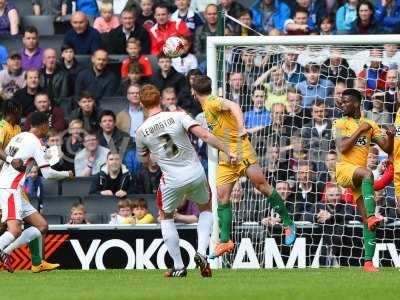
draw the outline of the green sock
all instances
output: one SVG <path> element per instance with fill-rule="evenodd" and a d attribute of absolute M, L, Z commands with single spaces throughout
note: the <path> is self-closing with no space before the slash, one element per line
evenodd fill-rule
<path fill-rule="evenodd" d="M 281 217 L 284 225 L 287 226 L 293 223 L 293 221 L 289 215 L 286 207 L 281 197 L 278 193 L 274 187 L 273 190 L 271 194 L 268 198 L 268 200 L 272 207 Z"/>
<path fill-rule="evenodd" d="M 31 241 L 29 244 L 29 249 L 30 247 L 32 265 L 36 266 L 40 265 L 42 261 L 41 248 L 41 239 L 40 237 L 36 239 Z"/>
<path fill-rule="evenodd" d="M 231 203 L 226 203 L 228 204 L 218 204 L 218 209 L 217 209 L 219 221 L 220 235 L 220 241 L 223 243 L 228 242 L 230 239 L 230 234 L 232 222 L 232 214 Z"/>
<path fill-rule="evenodd" d="M 364 256 L 364 260 L 367 261 L 372 260 L 373 257 L 375 252 L 376 240 L 376 232 L 374 231 L 370 231 L 367 224 L 364 224 L 363 230 L 364 248 L 365 251 Z"/>
<path fill-rule="evenodd" d="M 372 180 L 368 178 L 369 179 L 364 179 L 363 178 L 361 187 L 363 198 L 363 199 L 367 214 L 368 217 L 375 214 L 375 209 L 376 203 L 375 205 L 374 195 L 373 182 Z"/>

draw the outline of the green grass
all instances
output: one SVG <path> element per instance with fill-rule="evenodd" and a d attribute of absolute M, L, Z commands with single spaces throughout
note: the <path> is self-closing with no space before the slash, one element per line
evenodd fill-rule
<path fill-rule="evenodd" d="M 18 272 L 11 274 L 0 272 L 0 299 L 4 300 L 55 299 L 81 300 L 100 299 L 109 300 L 136 299 L 140 300 L 151 299 L 183 299 L 187 300 L 204 299 L 249 299 L 253 300 L 262 299 L 287 299 L 294 300 L 305 299 L 310 300 L 314 299 L 323 300 L 333 299 L 337 300 L 358 299 L 366 300 L 371 299 L 399 299 L 400 295 L 399 276 L 399 269 L 386 268 L 375 274 L 365 273 L 359 268 L 345 268 L 341 269 L 261 270 L 220 270 L 214 271 L 213 278 L 201 278 L 197 271 L 190 271 L 187 278 L 166 279 L 162 277 L 162 271 L 156 270 L 120 270 L 92 271 L 67 270 L 49 273 L 33 274 L 29 272 Z"/>

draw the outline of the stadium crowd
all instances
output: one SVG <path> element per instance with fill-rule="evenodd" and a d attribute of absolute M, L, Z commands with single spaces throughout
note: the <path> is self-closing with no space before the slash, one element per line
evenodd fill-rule
<path fill-rule="evenodd" d="M 156 194 L 161 175 L 158 165 L 143 166 L 136 156 L 135 133 L 146 117 L 140 105 L 139 92 L 142 84 L 151 83 L 160 89 L 164 111 L 185 111 L 204 125 L 201 107 L 192 96 L 190 87 L 194 77 L 206 73 L 206 37 L 221 35 L 309 35 L 400 33 L 400 0 L 379 0 L 373 1 L 257 0 L 245 6 L 233 0 L 181 0 L 162 2 L 150 0 L 84 0 L 32 1 L 31 15 L 51 15 L 53 25 L 64 34 L 62 43 L 50 48 L 41 48 L 42 36 L 34 25 L 26 25 L 18 7 L 22 1 L 0 0 L 0 97 L 4 105 L 9 102 L 22 107 L 21 123 L 10 123 L 9 115 L 3 114 L 0 126 L 0 143 L 4 144 L 4 137 L 20 125 L 25 131 L 30 129 L 30 114 L 35 111 L 47 112 L 51 130 L 46 142 L 48 159 L 55 169 L 74 171 L 76 177 L 93 177 L 89 194 L 118 197 L 119 201 L 107 222 L 114 224 L 135 224 L 157 222 L 148 209 L 148 203 L 135 194 Z M 220 82 L 220 95 L 240 104 L 244 113 L 245 125 L 257 152 L 268 181 L 277 187 L 295 221 L 306 221 L 323 224 L 337 224 L 359 219 L 350 193 L 335 185 L 335 164 L 337 155 L 331 129 L 334 119 L 341 117 L 340 102 L 342 92 L 349 87 L 359 88 L 364 96 L 364 114 L 382 126 L 392 124 L 399 101 L 399 74 L 400 52 L 395 44 L 360 50 L 354 61 L 339 48 L 318 49 L 318 56 L 305 49 L 294 49 L 280 53 L 248 47 L 230 47 L 226 53 L 226 78 Z M 239 181 L 235 188 L 236 222 L 256 221 L 266 225 L 281 223 L 279 216 L 255 200 L 260 194 L 245 181 Z M 185 43 L 184 55 L 171 59 L 163 54 L 162 47 L 169 36 L 181 36 Z M 39 171 L 34 167 L 29 173 L 25 188 L 31 197 L 46 197 Z M 198 208 L 188 199 L 176 213 L 176 223 L 197 223 Z M 391 188 L 379 193 L 380 203 L 388 220 L 395 219 L 398 213 L 393 195 L 384 198 L 385 193 L 393 193 Z M 83 203 L 72 204 L 69 224 L 89 223 Z M 368 156 L 368 166 L 378 178 L 382 172 L 382 156 L 375 146 Z M 203 142 L 192 137 L 193 144 L 205 169 L 207 170 L 207 149 Z M 1 43 L 9 34 L 22 41 L 22 49 L 8 49 Z M 116 55 L 124 57 L 116 63 L 112 59 Z M 221 11 L 238 20 L 222 17 Z"/>

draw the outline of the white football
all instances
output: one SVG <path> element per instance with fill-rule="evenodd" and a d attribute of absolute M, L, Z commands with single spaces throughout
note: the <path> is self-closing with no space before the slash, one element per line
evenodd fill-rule
<path fill-rule="evenodd" d="M 163 47 L 163 51 L 165 55 L 171 58 L 175 58 L 180 56 L 183 54 L 184 48 L 185 47 L 184 42 L 181 38 L 177 37 L 169 37 L 166 41 Z"/>

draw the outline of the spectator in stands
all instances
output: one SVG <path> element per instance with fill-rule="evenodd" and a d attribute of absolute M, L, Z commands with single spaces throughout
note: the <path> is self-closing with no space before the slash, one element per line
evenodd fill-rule
<path fill-rule="evenodd" d="M 160 167 L 155 163 L 150 160 L 148 165 L 143 165 L 136 176 L 136 187 L 137 193 L 142 194 L 156 194 L 159 186 L 160 181 L 162 174 Z"/>
<path fill-rule="evenodd" d="M 168 87 L 161 91 L 161 106 L 164 112 L 165 111 L 173 112 L 176 111 L 184 111 L 179 107 L 177 105 L 177 98 L 175 90 L 171 87 Z"/>
<path fill-rule="evenodd" d="M 378 168 L 379 162 L 380 164 L 379 157 L 379 149 L 373 146 L 369 148 L 369 151 L 367 159 L 367 168 L 372 171 L 374 179 L 375 178 L 379 178 L 381 174 L 380 175 L 380 171 Z"/>
<path fill-rule="evenodd" d="M 66 44 L 61 46 L 61 56 L 58 66 L 59 64 L 60 69 L 67 73 L 68 77 L 69 88 L 68 88 L 70 96 L 74 94 L 74 89 L 77 76 L 79 72 L 83 70 L 83 67 L 78 62 L 75 57 L 75 51 L 73 46 L 68 44 Z"/>
<path fill-rule="evenodd" d="M 347 89 L 347 88 L 346 84 L 342 82 L 338 82 L 335 86 L 333 96 L 333 98 L 335 105 L 333 108 L 328 108 L 328 110 L 329 116 L 335 119 L 343 117 L 343 113 L 341 108 L 342 96 L 343 91 Z"/>
<path fill-rule="evenodd" d="M 396 25 L 400 24 L 400 0 L 379 0 L 375 2 L 375 18 L 378 23 L 382 26 L 384 31 L 391 33 L 394 31 Z"/>
<path fill-rule="evenodd" d="M 117 205 L 118 210 L 117 213 L 115 213 L 111 214 L 111 219 L 109 223 L 110 224 L 116 225 L 127 224 L 135 224 L 135 220 L 132 215 L 132 204 L 130 200 L 126 198 L 121 198 L 123 199 L 118 200 Z"/>
<path fill-rule="evenodd" d="M 311 107 L 314 101 L 319 98 L 324 100 L 327 107 L 333 107 L 333 104 L 328 97 L 332 96 L 334 86 L 332 82 L 328 80 L 320 78 L 320 66 L 314 63 L 310 63 L 305 66 L 305 72 L 306 80 L 303 81 L 297 84 L 296 88 L 299 90 L 303 97 L 303 103 L 304 107 Z"/>
<path fill-rule="evenodd" d="M 132 207 L 135 223 L 136 224 L 149 224 L 156 223 L 156 221 L 152 214 L 150 213 L 148 209 L 148 205 L 146 200 L 142 198 L 138 198 L 140 199 L 134 199 L 132 202 Z"/>
<path fill-rule="evenodd" d="M 397 69 L 400 65 L 399 60 L 400 62 L 400 51 L 398 51 L 398 45 L 394 44 L 384 44 L 384 48 L 382 61 L 383 65 L 387 66 L 390 69 Z"/>
<path fill-rule="evenodd" d="M 68 5 L 69 7 L 71 1 L 69 0 L 58 0 L 52 1 L 38 0 L 32 0 L 33 12 L 33 14 L 37 16 L 42 15 L 49 15 L 53 16 L 55 21 L 60 21 L 62 17 L 66 16 L 68 12 Z"/>
<path fill-rule="evenodd" d="M 148 32 L 152 26 L 156 23 L 155 21 L 153 7 L 154 5 L 153 0 L 140 0 L 139 3 L 140 7 L 140 11 L 137 17 L 137 20 L 138 24 L 142 25 Z"/>
<path fill-rule="evenodd" d="M 7 48 L 0 44 L 0 70 L 1 70 L 6 67 L 8 57 L 8 53 Z"/>
<path fill-rule="evenodd" d="M 100 33 L 95 29 L 89 26 L 89 22 L 87 16 L 83 13 L 79 11 L 73 13 L 71 17 L 71 23 L 72 29 L 68 30 L 64 38 L 64 44 L 69 44 L 73 46 L 75 51 L 75 54 L 80 55 L 84 55 L 93 54 L 96 50 L 100 48 L 101 44 L 101 40 Z"/>
<path fill-rule="evenodd" d="M 78 106 L 80 106 L 70 113 L 70 120 L 79 119 L 83 124 L 83 129 L 89 132 L 97 132 L 100 128 L 99 124 L 100 116 L 100 112 L 97 108 L 95 100 L 92 95 L 92 94 L 86 91 L 82 91 L 79 96 Z"/>
<path fill-rule="evenodd" d="M 25 87 L 25 73 L 21 67 L 21 58 L 20 54 L 16 53 L 12 53 L 7 60 L 7 64 L 6 69 L 0 71 L 0 92 L 2 92 L 5 99 L 11 99 L 15 92 Z"/>
<path fill-rule="evenodd" d="M 320 22 L 322 17 L 327 15 L 326 2 L 327 1 L 309 0 L 296 0 L 296 4 L 292 9 L 292 11 L 296 11 L 298 9 L 303 9 L 307 11 L 308 13 L 308 18 L 307 23 L 310 30 L 315 31 L 316 29 L 317 24 Z"/>
<path fill-rule="evenodd" d="M 385 91 L 385 86 L 387 71 L 387 67 L 382 64 L 382 49 L 374 48 L 369 51 L 370 57 L 370 66 L 365 65 L 362 71 L 358 74 L 358 78 L 363 82 L 363 88 L 366 92 L 366 97 L 371 97 L 374 92 L 379 91 Z M 366 103 L 367 105 L 366 109 L 370 109 L 372 105 L 370 103 Z"/>
<path fill-rule="evenodd" d="M 23 46 L 21 53 L 22 63 L 22 68 L 25 70 L 35 69 L 38 70 L 42 68 L 43 64 L 43 56 L 44 50 L 39 47 L 38 32 L 36 28 L 32 26 L 27 26 L 25 29 L 22 40 Z"/>
<path fill-rule="evenodd" d="M 151 55 L 159 55 L 165 42 L 169 37 L 174 36 L 180 35 L 182 36 L 189 35 L 190 31 L 186 25 L 185 22 L 180 19 L 176 21 L 169 20 L 169 8 L 164 4 L 157 4 L 155 7 L 155 15 L 156 23 L 149 31 L 150 38 L 151 44 Z"/>
<path fill-rule="evenodd" d="M 221 0 L 219 5 L 218 6 L 218 11 L 222 11 L 222 12 L 227 14 L 232 17 L 237 18 L 239 13 L 245 9 L 243 5 L 238 2 L 234 0 Z M 227 26 L 234 26 L 237 24 L 232 20 L 226 17 L 225 24 Z"/>
<path fill-rule="evenodd" d="M 85 207 L 82 203 L 78 202 L 77 202 L 72 205 L 70 213 L 70 220 L 66 223 L 69 224 L 90 224 L 86 217 L 86 209 Z"/>
<path fill-rule="evenodd" d="M 286 107 L 287 112 L 284 117 L 284 124 L 291 127 L 299 129 L 302 128 L 304 124 L 308 122 L 311 118 L 311 108 L 305 108 L 303 104 L 302 95 L 293 86 L 289 86 L 287 90 L 287 96 L 288 104 Z"/>
<path fill-rule="evenodd" d="M 275 186 L 278 181 L 294 180 L 294 172 L 288 168 L 288 163 L 281 154 L 281 148 L 276 144 L 272 144 L 267 147 L 266 152 L 263 168 L 263 170 L 265 177 L 271 185 Z"/>
<path fill-rule="evenodd" d="M 284 71 L 285 79 L 286 82 L 290 83 L 295 85 L 302 81 L 306 80 L 306 78 L 304 74 L 304 69 L 297 61 L 299 55 L 296 50 L 292 51 L 288 51 L 288 52 L 283 54 L 283 62 L 281 66 L 282 70 Z"/>
<path fill-rule="evenodd" d="M 234 71 L 229 74 L 226 90 L 226 98 L 240 105 L 241 109 L 245 111 L 249 109 L 250 99 L 250 91 L 245 81 L 244 74 L 238 71 Z"/>
<path fill-rule="evenodd" d="M 388 112 L 392 114 L 392 120 L 394 120 L 395 114 L 397 110 L 399 102 L 399 96 L 400 96 L 398 92 L 400 82 L 399 77 L 399 71 L 395 69 L 392 69 L 387 71 L 386 78 L 386 82 L 384 94 L 384 100 L 385 108 Z"/>
<path fill-rule="evenodd" d="M 317 183 L 319 187 L 319 190 L 322 191 L 326 192 L 326 188 L 329 184 L 333 184 L 336 183 L 336 172 L 337 154 L 335 150 L 331 150 L 326 154 L 324 162 L 324 166 L 319 170 L 317 178 Z"/>
<path fill-rule="evenodd" d="M 126 51 L 128 54 L 128 58 L 127 58 L 122 61 L 121 68 L 121 77 L 127 77 L 128 75 L 128 68 L 129 64 L 133 62 L 137 62 L 141 65 L 142 69 L 143 72 L 142 72 L 141 76 L 150 77 L 154 74 L 152 68 L 151 63 L 148 57 L 141 54 L 141 47 L 140 40 L 139 40 L 135 38 L 129 38 L 126 43 Z"/>
<path fill-rule="evenodd" d="M 192 46 L 192 37 L 190 36 L 182 36 L 181 39 L 183 40 L 184 44 L 184 49 L 182 55 L 171 60 L 173 68 L 178 72 L 186 76 L 189 71 L 193 69 L 197 69 L 198 65 L 198 62 L 196 56 L 189 52 Z M 182 0 L 177 0 L 180 1 Z"/>
<path fill-rule="evenodd" d="M 134 141 L 136 134 L 136 130 L 140 127 L 144 120 L 144 113 L 141 106 L 140 101 L 140 90 L 141 88 L 139 84 L 134 84 L 128 87 L 126 96 L 129 102 L 129 107 L 125 110 L 118 113 L 116 117 L 116 124 L 117 128 L 129 134 Z"/>
<path fill-rule="evenodd" d="M 336 34 L 335 27 L 335 21 L 333 16 L 332 15 L 329 15 L 322 17 L 318 23 L 318 25 L 317 29 L 320 35 L 331 35 Z"/>
<path fill-rule="evenodd" d="M 230 24 L 228 23 L 226 28 L 225 31 L 225 35 L 244 36 L 253 36 L 258 35 L 253 24 L 252 16 L 252 12 L 247 9 L 238 12 L 237 18 L 240 23 L 241 24 L 234 24 L 236 25 Z M 244 26 L 240 25 L 243 24 Z"/>
<path fill-rule="evenodd" d="M 307 10 L 303 8 L 297 8 L 294 14 L 294 15 L 293 19 L 287 19 L 284 24 L 284 28 L 283 30 L 285 35 L 309 35 L 312 31 L 313 28 L 310 28 L 308 24 L 309 15 Z"/>
<path fill-rule="evenodd" d="M 278 30 L 279 32 L 283 32 L 283 27 L 286 20 L 290 18 L 290 10 L 288 6 L 284 1 L 278 0 L 258 0 L 250 7 L 253 17 L 253 23 L 255 26 L 257 31 L 264 34 L 267 34 L 273 30 Z"/>
<path fill-rule="evenodd" d="M 198 222 L 199 210 L 197 204 L 192 201 L 191 201 L 186 197 L 185 196 L 183 200 L 176 210 L 174 214 L 174 223 L 191 224 L 196 223 Z"/>
<path fill-rule="evenodd" d="M 39 175 L 39 169 L 35 162 L 31 167 L 30 170 L 27 170 L 27 173 L 23 188 L 24 192 L 28 195 L 29 199 L 38 198 L 40 198 L 41 194 L 43 190 L 43 185 L 41 177 Z"/>
<path fill-rule="evenodd" d="M 99 16 L 98 6 L 97 5 L 97 1 L 95 0 L 76 0 L 76 11 L 79 11 L 89 16 L 91 16 L 95 17 Z"/>
<path fill-rule="evenodd" d="M 17 10 L 15 5 L 7 0 L 0 0 L 0 36 L 5 35 L 16 35 L 19 33 L 20 17 Z"/>
<path fill-rule="evenodd" d="M 62 161 L 63 166 L 63 170 L 69 170 L 74 171 L 74 163 L 75 155 L 84 148 L 83 141 L 83 133 L 84 129 L 83 126 L 83 122 L 79 119 L 73 119 L 69 122 L 68 129 L 68 133 L 64 135 L 62 143 L 61 150 L 63 154 Z"/>
<path fill-rule="evenodd" d="M 104 196 L 115 196 L 120 198 L 126 197 L 128 193 L 131 189 L 132 181 L 131 175 L 127 169 L 122 163 L 119 154 L 115 153 L 109 152 L 107 156 L 107 160 L 105 165 L 101 169 L 99 173 L 93 178 L 92 184 L 90 190 L 90 194 L 98 193 Z"/>
<path fill-rule="evenodd" d="M 384 105 L 385 96 L 384 92 L 380 92 L 378 93 L 374 93 L 371 98 L 372 98 L 372 110 L 367 110 L 364 112 L 364 116 L 369 119 L 373 120 L 379 125 L 389 125 L 392 121 L 392 114 L 385 109 L 385 103 Z"/>
<path fill-rule="evenodd" d="M 129 87 L 130 86 L 134 84 L 138 84 L 141 86 L 149 82 L 149 77 L 145 76 L 142 76 L 143 72 L 143 66 L 136 61 L 134 61 L 128 64 L 128 76 L 122 79 L 120 83 L 120 85 L 117 92 L 117 95 L 125 96 Z"/>
<path fill-rule="evenodd" d="M 76 154 L 74 159 L 75 175 L 77 177 L 85 177 L 90 176 L 96 174 L 100 172 L 100 168 L 106 163 L 107 157 L 108 152 L 109 154 L 109 149 L 101 146 L 99 144 L 96 133 L 86 132 L 83 142 L 84 148 Z"/>
<path fill-rule="evenodd" d="M 240 49 L 239 53 L 239 60 L 237 64 L 236 63 L 232 63 L 231 67 L 231 71 L 234 72 L 239 72 L 243 73 L 245 80 L 245 84 L 248 86 L 256 85 L 255 82 L 257 78 L 260 74 L 261 72 L 261 68 L 255 64 L 255 61 L 256 55 L 254 51 L 244 48 L 245 49 Z M 233 55 L 234 57 L 237 55 Z"/>
<path fill-rule="evenodd" d="M 336 29 L 338 33 L 339 34 L 343 34 L 349 32 L 351 29 L 352 23 L 356 20 L 357 16 L 357 6 L 359 2 L 359 0 L 348 0 L 347 3 L 342 6 L 337 10 L 336 15 Z"/>
<path fill-rule="evenodd" d="M 100 7 L 100 17 L 96 18 L 93 24 L 93 28 L 97 30 L 100 33 L 107 33 L 111 31 L 113 29 L 117 28 L 120 24 L 118 17 L 114 16 L 113 13 L 113 4 L 110 2 L 102 2 L 101 6 Z"/>
<path fill-rule="evenodd" d="M 312 173 L 314 172 L 311 162 L 301 160 L 297 168 L 297 183 L 295 189 L 295 214 L 294 219 L 297 221 L 306 221 L 313 222 L 314 213 L 315 209 L 315 204 L 319 201 L 320 195 L 319 191 L 316 185 L 313 181 L 313 177 Z"/>
<path fill-rule="evenodd" d="M 266 109 L 264 105 L 265 101 L 265 89 L 260 86 L 254 88 L 252 95 L 253 109 L 250 110 L 244 113 L 244 122 L 246 130 L 250 133 L 254 133 L 260 130 L 271 123 L 270 116 L 270 112 Z"/>
<path fill-rule="evenodd" d="M 64 115 L 64 111 L 60 108 L 52 105 L 49 97 L 46 92 L 38 92 L 35 96 L 34 103 L 35 107 L 35 111 L 41 112 L 47 114 L 49 123 L 49 128 L 57 131 L 58 132 L 63 131 L 66 127 Z M 24 126 L 26 132 L 31 128 L 30 121 L 30 115 L 26 119 Z"/>
<path fill-rule="evenodd" d="M 177 8 L 175 12 L 171 14 L 170 20 L 174 21 L 178 21 L 179 20 L 184 21 L 188 28 L 193 33 L 197 28 L 203 24 L 203 22 L 200 16 L 190 7 L 191 1 L 189 0 L 175 0 L 175 5 Z"/>
<path fill-rule="evenodd" d="M 353 82 L 356 76 L 355 72 L 350 68 L 348 61 L 344 58 L 342 53 L 341 53 L 340 49 L 335 48 L 331 48 L 330 53 L 330 57 L 322 64 L 321 69 L 321 78 L 329 80 L 335 85 L 339 82 L 344 82 L 348 88 L 353 86 Z"/>
<path fill-rule="evenodd" d="M 217 5 L 213 4 L 208 4 L 204 11 L 204 15 L 205 23 L 197 28 L 194 34 L 193 41 L 193 52 L 198 60 L 199 64 L 205 63 L 206 59 L 206 41 L 208 36 L 216 36 L 218 33 L 217 29 L 218 13 L 218 9 Z"/>
<path fill-rule="evenodd" d="M 27 117 L 31 112 L 35 111 L 34 99 L 37 93 L 43 91 L 39 85 L 39 70 L 27 70 L 25 73 L 26 85 L 25 87 L 15 92 L 11 100 L 15 103 L 21 106 L 21 109 L 23 117 Z"/>
<path fill-rule="evenodd" d="M 94 97 L 97 102 L 103 97 L 109 97 L 114 96 L 118 88 L 118 80 L 115 74 L 111 70 L 107 69 L 108 61 L 108 52 L 102 49 L 99 49 L 94 52 L 91 59 L 92 61 L 92 66 L 80 72 L 77 76 L 75 87 L 75 95 L 79 95 L 83 90 L 90 92 Z"/>
<path fill-rule="evenodd" d="M 361 0 L 357 6 L 357 18 L 351 23 L 350 30 L 347 32 L 350 34 L 378 34 L 383 32 L 382 27 L 375 20 L 374 14 L 375 14 L 373 5 L 370 1 L 366 0 Z"/>
<path fill-rule="evenodd" d="M 182 89 L 187 88 L 185 78 L 183 74 L 177 72 L 172 66 L 172 61 L 170 57 L 167 57 L 164 53 L 158 54 L 158 65 L 161 69 L 155 73 L 151 79 L 151 83 L 155 85 L 157 89 L 161 91 L 167 87 L 173 87 L 178 94 Z"/>
<path fill-rule="evenodd" d="M 116 116 L 112 111 L 108 110 L 103 110 L 100 115 L 100 130 L 98 136 L 99 143 L 100 145 L 109 149 L 113 152 L 116 152 L 124 154 L 125 152 L 133 147 L 132 139 L 129 134 L 121 130 L 116 127 Z"/>
<path fill-rule="evenodd" d="M 202 74 L 199 69 L 193 69 L 188 72 L 186 78 L 186 84 L 188 88 L 182 89 L 177 94 L 177 105 L 190 114 L 193 118 L 197 116 L 198 114 L 202 112 L 202 110 L 201 106 L 197 100 L 195 99 L 191 93 L 191 86 L 193 82 L 195 77 Z"/>
<path fill-rule="evenodd" d="M 312 109 L 312 118 L 310 122 L 306 123 L 302 129 L 302 137 L 305 143 L 306 147 L 310 152 L 310 158 L 314 161 L 318 162 L 323 160 L 325 153 L 333 148 L 332 139 L 332 121 L 328 118 L 326 118 L 326 108 L 324 100 L 319 99 L 313 104 Z"/>
<path fill-rule="evenodd" d="M 121 20 L 121 25 L 114 29 L 110 31 L 109 36 L 107 41 L 108 45 L 108 50 L 110 54 L 127 54 L 127 39 L 134 38 L 140 41 L 141 50 L 141 54 L 150 54 L 150 48 L 149 35 L 146 31 L 141 25 L 136 22 L 136 10 L 124 10 L 121 15 L 120 22 Z"/>
<path fill-rule="evenodd" d="M 57 65 L 57 54 L 55 50 L 51 48 L 47 48 L 44 52 L 43 57 L 43 61 L 44 67 L 40 72 L 39 79 L 39 83 L 42 88 L 47 92 L 53 104 L 57 106 L 60 106 L 63 97 L 70 96 L 69 86 L 68 75 L 62 68 Z"/>

